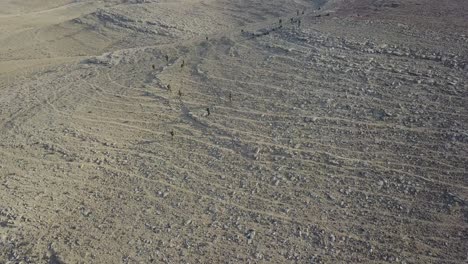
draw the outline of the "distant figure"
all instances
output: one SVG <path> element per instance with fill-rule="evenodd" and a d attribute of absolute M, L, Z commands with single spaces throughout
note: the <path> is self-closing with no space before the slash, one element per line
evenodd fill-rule
<path fill-rule="evenodd" d="M 210 116 L 210 108 L 206 108 L 207 114 L 207 116 Z"/>
<path fill-rule="evenodd" d="M 170 131 L 171 139 L 173 140 L 175 134 L 173 130 Z"/>
<path fill-rule="evenodd" d="M 170 92 L 171 90 L 171 85 L 169 84 L 168 83 L 167 88 Z"/>
<path fill-rule="evenodd" d="M 183 94 L 182 94 L 181 90 L 178 90 L 178 96 L 181 98 Z"/>
<path fill-rule="evenodd" d="M 279 19 L 279 24 L 282 24 L 282 19 Z"/>
<path fill-rule="evenodd" d="M 232 102 L 232 94 L 230 91 L 228 98 L 229 96 L 229 101 Z"/>
<path fill-rule="evenodd" d="M 169 56 L 167 55 L 165 55 L 166 62 L 169 62 Z"/>
<path fill-rule="evenodd" d="M 299 16 L 299 10 L 297 10 L 297 16 Z"/>
<path fill-rule="evenodd" d="M 152 67 L 153 71 L 155 69 L 155 65 L 153 63 Z"/>
<path fill-rule="evenodd" d="M 185 61 L 184 59 L 181 65 L 181 67 L 182 69 L 185 65 Z"/>
<path fill-rule="evenodd" d="M 206 36 L 206 40 L 208 41 L 208 36 Z"/>
<path fill-rule="evenodd" d="M 302 12 L 302 15 L 306 14 L 305 13 L 305 8 Z"/>

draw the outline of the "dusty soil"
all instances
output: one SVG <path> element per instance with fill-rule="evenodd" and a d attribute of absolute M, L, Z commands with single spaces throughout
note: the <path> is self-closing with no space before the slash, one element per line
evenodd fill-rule
<path fill-rule="evenodd" d="M 25 0 L 13 1 L 0 1 L 0 263 L 466 263 L 468 257 L 468 14 L 466 1 L 349 1 L 343 0 L 321 1 L 300 0 L 80 1 L 39 0 L 34 5 Z"/>

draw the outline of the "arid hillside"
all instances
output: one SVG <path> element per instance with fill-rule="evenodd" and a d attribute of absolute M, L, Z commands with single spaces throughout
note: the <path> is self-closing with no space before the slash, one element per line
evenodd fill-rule
<path fill-rule="evenodd" d="M 0 263 L 466 263 L 468 259 L 468 6 L 465 1 L 277 0 L 187 0 L 68 1 L 64 0 L 0 1 Z"/>

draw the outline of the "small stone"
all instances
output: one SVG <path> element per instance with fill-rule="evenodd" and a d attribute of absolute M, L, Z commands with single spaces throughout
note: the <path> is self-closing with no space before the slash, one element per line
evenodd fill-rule
<path fill-rule="evenodd" d="M 82 215 L 86 217 L 89 217 L 91 215 L 91 211 L 85 209 L 83 210 L 82 211 Z"/>

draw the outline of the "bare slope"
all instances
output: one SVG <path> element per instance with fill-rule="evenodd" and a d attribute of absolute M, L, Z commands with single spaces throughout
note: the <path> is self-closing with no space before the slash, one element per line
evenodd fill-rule
<path fill-rule="evenodd" d="M 131 17 L 146 10 L 159 10 L 156 3 L 124 4 L 96 10 L 68 22 L 89 27 L 86 34 L 97 32 L 122 36 L 122 40 L 103 55 L 82 57 L 79 63 L 49 65 L 42 70 L 24 71 L 0 75 L 0 161 L 0 262 L 53 263 L 448 263 L 463 263 L 467 259 L 468 188 L 466 171 L 468 162 L 467 40 L 450 33 L 406 24 L 401 25 L 377 16 L 364 18 L 327 9 L 318 10 L 307 1 L 252 1 L 190 1 L 190 7 L 163 3 L 160 10 L 175 9 L 138 20 Z M 168 32 L 166 36 L 156 37 L 154 46 L 143 44 L 154 34 L 148 31 Z"/>

